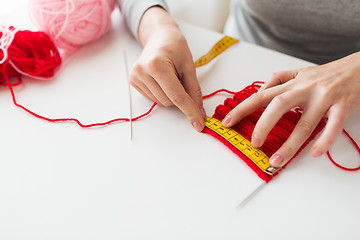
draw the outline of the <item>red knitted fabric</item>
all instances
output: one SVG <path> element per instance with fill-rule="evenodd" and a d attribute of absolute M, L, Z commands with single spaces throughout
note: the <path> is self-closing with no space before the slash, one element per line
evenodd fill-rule
<path fill-rule="evenodd" d="M 260 149 L 269 157 L 273 155 L 289 137 L 296 124 L 300 118 L 302 113 L 299 108 L 294 110 L 289 111 L 282 117 L 269 134 L 264 144 Z M 221 121 L 225 117 L 227 113 L 240 103 L 257 91 L 261 86 L 256 82 L 249 86 L 248 86 L 241 91 L 235 94 L 233 98 L 227 98 L 223 104 L 218 106 L 215 111 L 213 117 Z M 243 119 L 231 128 L 250 141 L 254 127 L 263 112 L 266 108 L 261 108 Z M 208 128 L 205 128 L 203 132 L 209 133 L 223 143 L 242 159 L 255 171 L 260 178 L 267 182 L 271 180 L 273 176 L 267 174 L 260 170 L 252 161 L 226 140 Z M 305 142 L 288 163 L 295 158 L 302 149 L 306 147 L 308 143 L 314 139 L 317 134 L 321 131 L 326 124 L 324 120 L 321 120 L 312 134 Z"/>

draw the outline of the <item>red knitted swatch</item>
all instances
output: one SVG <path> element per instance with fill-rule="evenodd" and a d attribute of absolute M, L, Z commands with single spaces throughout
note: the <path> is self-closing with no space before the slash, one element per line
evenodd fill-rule
<path fill-rule="evenodd" d="M 269 157 L 273 155 L 289 137 L 296 124 L 302 115 L 301 111 L 299 108 L 289 111 L 282 117 L 269 134 L 264 144 L 260 149 Z M 257 91 L 261 86 L 255 81 L 253 84 L 236 93 L 232 98 L 227 98 L 222 105 L 217 106 L 213 117 L 221 121 L 225 117 L 227 113 L 240 103 Z M 219 140 L 246 162 L 246 164 L 254 170 L 260 178 L 267 182 L 269 182 L 279 171 L 272 176 L 265 173 L 259 168 L 245 155 L 236 148 L 230 143 L 209 128 L 206 128 L 202 131 L 210 134 Z M 246 117 L 231 128 L 233 129 L 245 138 L 250 141 L 254 127 L 263 112 L 266 108 L 261 108 Z M 303 148 L 305 148 L 309 142 L 313 140 L 318 133 L 322 130 L 326 123 L 324 120 L 321 120 L 314 131 L 292 158 L 283 168 L 295 158 Z"/>

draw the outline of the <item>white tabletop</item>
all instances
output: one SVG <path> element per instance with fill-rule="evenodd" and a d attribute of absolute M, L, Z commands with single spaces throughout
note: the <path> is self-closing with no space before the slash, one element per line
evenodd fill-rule
<path fill-rule="evenodd" d="M 208 135 L 195 132 L 178 109 L 159 107 L 147 118 L 133 123 L 133 138 L 131 142 L 129 123 L 119 123 L 103 128 L 83 129 L 72 123 L 50 123 L 33 117 L 13 105 L 9 91 L 6 87 L 0 87 L 0 94 L 0 155 L 0 239 L 175 239 L 357 239 L 360 235 L 357 224 L 360 207 L 359 172 L 346 172 L 335 167 L 325 156 L 315 159 L 310 156 L 308 147 L 285 169 L 242 207 L 237 209 L 238 204 L 262 182 L 251 169 L 221 143 Z M 141 47 L 129 34 L 117 11 L 113 17 L 113 27 L 110 33 L 97 42 L 82 48 L 55 79 L 48 81 L 25 79 L 23 86 L 14 88 L 18 101 L 36 112 L 49 117 L 76 117 L 85 123 L 108 120 L 113 118 L 129 116 L 129 99 L 123 54 L 125 50 L 130 63 L 134 62 L 141 52 Z M 256 80 L 264 80 L 271 72 L 312 65 L 307 62 L 246 43 L 241 42 L 222 54 L 213 62 L 198 70 L 198 76 L 204 95 L 221 88 L 239 90 Z M 207 52 L 213 44 L 221 38 L 220 34 L 181 22 L 180 26 L 186 36 L 195 59 Z M 357 166 L 360 158 L 346 138 L 341 135 L 331 151 L 336 160 L 348 160 L 347 166 Z M 20 28 L 32 28 L 24 8 L 1 19 Z M 144 112 L 153 104 L 132 89 L 131 93 L 134 117 Z M 356 141 L 360 142 L 359 113 L 347 120 L 346 128 Z M 211 115 L 217 105 L 222 103 L 227 96 L 221 95 L 204 101 L 206 112 Z"/>

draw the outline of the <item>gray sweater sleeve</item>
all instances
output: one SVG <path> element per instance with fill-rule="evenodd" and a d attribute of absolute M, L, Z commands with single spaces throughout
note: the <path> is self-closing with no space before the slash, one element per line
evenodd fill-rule
<path fill-rule="evenodd" d="M 141 19 L 145 11 L 151 7 L 155 6 L 159 6 L 165 9 L 166 10 L 168 9 L 166 3 L 162 0 L 116 0 L 118 3 L 121 11 L 125 18 L 125 20 L 127 24 L 133 35 L 137 38 L 138 38 L 138 27 Z"/>

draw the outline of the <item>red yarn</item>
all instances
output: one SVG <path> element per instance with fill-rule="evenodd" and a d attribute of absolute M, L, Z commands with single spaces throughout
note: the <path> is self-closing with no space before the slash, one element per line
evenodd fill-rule
<path fill-rule="evenodd" d="M 207 95 L 205 95 L 204 94 L 203 99 L 205 99 L 209 98 L 221 92 L 223 92 L 231 94 L 235 94 L 237 92 L 230 91 L 226 89 L 221 89 L 214 91 L 214 92 Z"/>
<path fill-rule="evenodd" d="M 117 118 L 104 122 L 88 124 L 84 124 L 75 118 L 48 118 L 38 114 L 30 110 L 17 102 L 12 86 L 21 84 L 21 75 L 27 75 L 38 78 L 49 78 L 53 76 L 57 67 L 61 64 L 61 57 L 55 45 L 46 33 L 42 32 L 33 32 L 26 30 L 24 31 L 17 31 L 14 36 L 14 38 L 7 50 L 7 54 L 8 58 L 0 65 L 0 83 L 9 87 L 14 105 L 22 109 L 35 117 L 51 122 L 75 122 L 81 127 L 88 128 L 108 125 L 115 122 L 131 121 L 129 118 Z M 131 119 L 133 121 L 138 120 L 150 114 L 156 105 L 155 102 L 146 113 Z M 9 78 L 17 77 L 18 81 L 14 83 L 10 82 Z M 0 59 L 4 58 L 4 52 L 0 51 Z M 16 28 L 12 27 L 7 28 L 14 32 Z M 0 32 L 0 38 L 4 35 Z"/>
<path fill-rule="evenodd" d="M 0 83 L 9 87 L 14 105 L 22 109 L 35 117 L 51 122 L 76 122 L 80 127 L 87 128 L 110 125 L 111 123 L 129 121 L 129 118 L 117 118 L 104 122 L 88 124 L 84 124 L 75 118 L 57 118 L 53 119 L 42 116 L 30 110 L 17 102 L 12 86 L 21 84 L 21 75 L 28 75 L 37 78 L 49 78 L 53 76 L 57 67 L 61 64 L 61 57 L 56 47 L 47 34 L 43 32 L 18 31 L 13 27 L 6 28 L 7 34 L 15 33 L 10 46 L 1 46 L 0 59 L 7 57 L 0 65 Z M 287 112 L 279 121 L 269 134 L 264 145 L 260 148 L 266 155 L 271 156 L 286 140 L 290 135 L 301 115 L 301 110 L 298 108 L 291 111 Z M 226 99 L 223 105 L 218 106 L 215 111 L 213 117 L 221 121 L 230 110 L 257 91 L 262 82 L 255 82 L 238 93 L 223 89 L 218 90 L 210 94 L 203 96 L 204 99 L 211 97 L 221 92 L 234 94 L 234 97 Z M 264 110 L 263 108 L 256 111 L 242 120 L 232 128 L 250 141 L 253 128 Z M 263 180 L 267 182 L 271 180 L 272 176 L 264 173 L 249 159 L 227 141 L 211 130 L 206 128 L 202 131 L 212 135 L 221 141 L 246 162 Z M 305 147 L 322 129 L 326 125 L 323 119 L 317 126 L 315 130 L 302 146 L 287 164 Z M 335 163 L 328 150 L 327 154 L 330 160 L 339 168 L 349 171 L 355 171 L 360 169 L 360 166 L 356 168 L 347 168 Z M 156 105 L 155 102 L 147 112 L 131 119 L 133 121 L 138 120 L 150 114 Z M 360 148 L 347 132 L 343 130 L 344 133 L 354 145 L 360 154 Z M 17 82 L 10 82 L 9 78 L 17 77 Z M 0 32 L 0 40 L 5 34 Z"/>
<path fill-rule="evenodd" d="M 11 64 L 24 73 L 34 77 L 39 77 L 49 78 L 53 76 L 56 68 L 61 64 L 61 60 L 60 55 L 57 49 L 53 43 L 48 36 L 48 35 L 42 32 L 18 31 L 16 34 L 13 42 L 10 46 L 8 51 Z"/>
<path fill-rule="evenodd" d="M 282 117 L 269 134 L 264 144 L 260 149 L 268 156 L 272 156 L 277 151 L 290 135 L 301 116 L 301 111 L 297 110 L 289 111 Z M 219 105 L 215 110 L 213 117 L 221 121 L 226 115 L 231 110 L 240 103 L 257 91 L 260 87 L 259 82 L 256 82 L 249 86 L 248 86 L 241 91 L 235 94 L 233 98 L 227 98 L 223 105 Z M 252 132 L 258 120 L 266 108 L 261 108 L 246 117 L 231 128 L 251 142 L 251 138 Z M 254 170 L 260 178 L 267 182 L 271 180 L 273 176 L 267 174 L 262 171 L 245 155 L 223 138 L 206 127 L 203 132 L 209 133 L 210 134 L 222 142 L 242 159 L 246 162 L 246 164 Z M 303 148 L 305 148 L 309 142 L 313 140 L 317 134 L 321 131 L 326 124 L 324 120 L 321 120 L 314 131 L 292 158 L 283 168 L 295 158 Z M 275 175 L 280 172 L 278 171 Z"/>
<path fill-rule="evenodd" d="M 42 32 L 34 32 L 26 30 L 24 31 L 18 31 L 15 35 L 13 41 L 8 49 L 8 61 L 10 64 L 2 68 L 2 77 L 6 74 L 8 78 L 22 74 L 28 75 L 33 77 L 48 78 L 54 76 L 55 69 L 61 64 L 61 58 L 57 49 L 46 33 Z"/>
<path fill-rule="evenodd" d="M 81 127 L 88 128 L 108 125 L 115 122 L 131 121 L 129 118 L 117 118 L 104 122 L 88 124 L 84 124 L 75 118 L 51 118 L 45 117 L 34 112 L 20 104 L 16 100 L 15 94 L 12 87 L 21 83 L 21 75 L 27 75 L 38 78 L 49 78 L 54 76 L 55 70 L 61 63 L 61 58 L 58 50 L 55 45 L 47 34 L 41 31 L 35 32 L 26 30 L 24 31 L 16 31 L 15 27 L 5 28 L 7 34 L 13 34 L 14 37 L 10 45 L 7 50 L 7 58 L 0 66 L 0 83 L 9 87 L 14 105 L 22 109 L 35 117 L 51 122 L 75 122 Z M 155 102 L 146 113 L 131 119 L 133 121 L 138 120 L 150 114 L 156 105 Z M 209 97 L 223 91 L 230 93 L 235 93 L 227 90 L 223 89 L 204 97 L 204 98 Z M 15 77 L 19 80 L 12 84 L 9 79 Z M 0 50 L 0 59 L 3 59 L 5 53 Z M 0 40 L 3 35 L 0 31 Z"/>
<path fill-rule="evenodd" d="M 0 82 L 3 83 L 5 79 L 5 76 L 3 75 L 7 75 L 9 78 L 14 77 L 19 77 L 22 75 L 16 71 L 11 65 L 7 65 L 6 68 L 1 67 L 0 69 Z M 4 58 L 6 53 L 4 51 L 7 49 L 2 49 L 0 52 L 0 59 L 2 59 Z M 2 32 L 0 32 L 0 39 L 3 37 L 4 33 Z M 10 31 L 14 31 L 14 28 L 12 27 L 9 28 Z M 5 61 L 8 61 L 8 59 L 5 59 Z M 6 46 L 2 46 L 0 47 L 4 47 Z M 1 66 L 1 63 L 0 65 Z"/>
<path fill-rule="evenodd" d="M 51 118 L 45 117 L 34 112 L 30 110 L 22 105 L 18 103 L 17 103 L 15 95 L 12 86 L 15 84 L 11 84 L 9 80 L 5 74 L 6 85 L 8 86 L 8 87 L 11 93 L 12 98 L 14 105 L 22 109 L 32 115 L 40 119 L 45 120 L 51 122 L 73 122 L 77 123 L 80 127 L 86 128 L 90 128 L 95 127 L 104 126 L 117 122 L 127 122 L 131 120 L 128 118 L 118 118 L 114 119 L 104 122 L 88 124 L 84 124 L 79 121 L 78 119 L 74 118 Z M 141 115 L 131 119 L 133 121 L 139 120 L 140 119 L 150 114 L 156 105 L 156 103 L 154 103 L 151 107 L 146 113 L 142 114 Z M 18 84 L 20 83 L 16 83 L 16 85 Z"/>
<path fill-rule="evenodd" d="M 327 155 L 331 162 L 336 166 L 344 170 L 349 171 L 355 171 L 360 170 L 360 166 L 355 168 L 349 168 L 342 166 L 336 162 L 335 162 L 331 156 L 329 151 L 327 151 Z M 348 138 L 354 146 L 360 155 L 360 148 L 355 141 L 349 134 L 348 132 L 343 129 L 343 132 Z"/>

